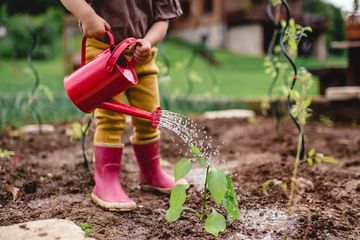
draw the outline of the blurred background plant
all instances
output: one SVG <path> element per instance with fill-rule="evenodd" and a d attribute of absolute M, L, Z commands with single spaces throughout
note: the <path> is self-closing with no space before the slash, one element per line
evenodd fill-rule
<path fill-rule="evenodd" d="M 58 0 L 36 0 L 32 1 L 13 0 L 9 1 L 0 1 L 0 72 L 0 126 L 13 125 L 18 126 L 37 121 L 30 113 L 19 108 L 21 100 L 33 85 L 32 74 L 26 60 L 27 52 L 32 39 L 24 24 L 24 15 L 29 13 L 29 19 L 37 38 L 37 45 L 33 53 L 33 62 L 39 74 L 42 83 L 53 95 L 54 101 L 50 102 L 44 94 L 37 99 L 37 108 L 45 122 L 55 122 L 70 121 L 81 117 L 82 113 L 76 110 L 66 96 L 63 89 L 64 65 L 76 63 L 80 47 L 81 33 L 77 27 L 77 21 L 72 19 L 72 29 L 67 28 L 67 23 L 68 14 L 63 8 Z M 249 108 L 248 102 L 238 99 L 266 99 L 269 76 L 264 73 L 262 68 L 263 56 L 248 56 L 234 52 L 224 47 L 213 47 L 211 36 L 204 44 L 197 43 L 189 42 L 176 33 L 178 22 L 173 22 L 169 36 L 160 47 L 162 57 L 158 57 L 157 62 L 162 69 L 159 78 L 159 82 L 162 94 L 162 106 L 170 110 L 184 113 L 233 108 Z M 326 17 L 328 27 L 327 36 L 327 42 L 344 39 L 343 30 L 343 14 L 340 9 L 319 0 L 315 1 L 303 0 L 304 12 L 311 14 L 321 14 Z M 210 10 L 217 12 L 219 1 L 204 1 L 204 13 L 189 13 L 188 4 L 197 2 L 181 1 L 184 14 L 178 21 L 186 23 L 190 21 L 192 16 L 206 16 L 201 20 L 195 23 L 196 31 L 191 30 L 196 35 L 200 34 L 203 38 L 208 25 L 206 11 Z M 326 59 L 320 60 L 304 55 L 297 58 L 298 64 L 308 67 L 337 66 L 346 66 L 345 52 L 334 52 L 330 49 L 330 53 L 337 53 L 341 55 L 330 55 Z M 218 62 L 218 66 L 212 66 L 201 57 L 193 57 L 204 55 L 204 49 L 211 49 L 210 56 Z M 317 79 L 309 90 L 310 95 L 314 96 L 319 94 L 319 85 Z M 66 50 L 63 44 L 69 31 L 70 43 Z M 72 53 L 71 58 L 64 57 L 69 49 Z M 280 91 L 275 96 L 275 99 L 281 95 Z M 207 5 L 211 2 L 217 4 Z"/>

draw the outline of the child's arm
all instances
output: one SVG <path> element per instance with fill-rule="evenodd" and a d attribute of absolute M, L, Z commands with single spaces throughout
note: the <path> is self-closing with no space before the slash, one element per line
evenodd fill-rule
<path fill-rule="evenodd" d="M 141 62 L 145 61 L 149 56 L 151 51 L 151 48 L 161 42 L 165 36 L 168 29 L 169 24 L 169 20 L 162 20 L 154 23 L 148 31 L 143 39 L 138 39 L 137 42 L 141 43 L 141 46 L 136 47 L 134 54 L 134 57 L 136 61 Z"/>
<path fill-rule="evenodd" d="M 81 21 L 82 25 L 82 29 L 85 36 L 89 38 L 94 37 L 100 37 L 104 36 L 106 30 L 110 30 L 110 26 L 104 19 L 97 15 L 93 9 L 87 4 L 85 0 L 60 0 L 66 9 L 68 9 L 75 17 Z"/>

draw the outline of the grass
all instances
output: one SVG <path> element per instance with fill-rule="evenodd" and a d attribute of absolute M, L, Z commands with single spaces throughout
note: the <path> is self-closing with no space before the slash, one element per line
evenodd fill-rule
<path fill-rule="evenodd" d="M 221 65 L 217 67 L 209 67 L 207 63 L 202 59 L 198 57 L 195 61 L 192 70 L 195 80 L 193 94 L 199 96 L 208 94 L 212 87 L 211 75 L 215 76 L 218 82 L 218 91 L 214 96 L 222 96 L 238 98 L 247 97 L 259 97 L 266 96 L 267 87 L 270 81 L 269 76 L 264 73 L 263 62 L 263 57 L 251 57 L 238 55 L 222 50 L 215 50 L 214 55 Z M 178 41 L 167 41 L 163 46 L 162 52 L 165 54 L 171 63 L 170 74 L 171 80 L 163 83 L 165 92 L 173 94 L 177 92 L 182 93 L 187 89 L 187 84 L 185 66 L 192 54 L 189 47 L 184 44 L 178 44 Z M 32 74 L 27 66 L 26 60 L 10 59 L 2 59 L 0 62 L 0 93 L 15 93 L 27 91 L 31 89 L 33 82 L 33 78 Z M 46 85 L 55 93 L 63 93 L 63 59 L 62 54 L 58 54 L 58 56 L 54 59 L 43 61 L 34 61 L 34 64 L 38 71 L 40 76 L 41 82 Z M 323 62 L 310 58 L 299 58 L 298 63 L 307 67 L 319 67 L 332 65 L 343 66 L 346 64 L 344 57 L 332 57 Z M 312 94 L 316 94 L 318 89 L 315 84 L 312 90 Z M 161 57 L 158 57 L 158 62 L 161 67 Z"/>
<path fill-rule="evenodd" d="M 263 57 L 251 57 L 238 55 L 222 50 L 214 50 L 215 57 L 221 64 L 217 67 L 209 67 L 206 61 L 197 57 L 190 72 L 191 77 L 194 81 L 193 86 L 192 96 L 205 96 L 213 98 L 221 97 L 238 98 L 254 98 L 265 97 L 270 80 L 269 76 L 264 73 L 263 62 Z M 32 122 L 34 119 L 28 111 L 26 114 L 26 118 L 22 117 L 24 109 L 19 109 L 16 100 L 19 93 L 23 94 L 30 91 L 34 82 L 34 78 L 29 68 L 25 59 L 0 59 L 0 103 L 2 108 L 0 112 L 0 125 L 12 123 L 21 124 L 21 122 Z M 40 76 L 41 83 L 48 86 L 55 96 L 55 102 L 51 103 L 39 103 L 41 112 L 45 121 L 65 121 L 82 114 L 74 108 L 66 96 L 63 87 L 63 57 L 61 51 L 61 41 L 56 43 L 57 58 L 45 61 L 39 61 L 37 60 L 33 62 Z M 161 45 L 161 53 L 166 55 L 171 64 L 170 71 L 170 78 L 161 78 L 161 91 L 163 95 L 173 97 L 184 97 L 189 85 L 186 76 L 186 66 L 192 54 L 191 49 L 187 43 L 172 39 Z M 303 65 L 307 67 L 319 67 L 332 65 L 339 66 L 345 66 L 346 62 L 345 57 L 332 57 L 323 62 L 310 58 L 307 59 L 303 58 L 298 59 L 299 65 Z M 318 83 L 313 85 L 310 91 L 312 95 L 317 95 L 318 91 Z M 158 64 L 162 70 L 163 62 L 160 55 L 158 58 Z M 212 76 L 218 82 L 214 85 Z M 77 38 L 78 44 L 74 44 L 80 47 L 80 42 Z"/>

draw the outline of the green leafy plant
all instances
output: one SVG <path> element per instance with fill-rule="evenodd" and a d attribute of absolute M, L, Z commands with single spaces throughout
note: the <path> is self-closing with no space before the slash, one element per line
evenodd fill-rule
<path fill-rule="evenodd" d="M 15 152 L 5 149 L 0 148 L 0 158 L 10 158 L 10 157 L 15 155 Z"/>
<path fill-rule="evenodd" d="M 274 96 L 280 98 L 289 94 L 289 92 L 283 90 L 289 88 L 288 78 L 290 71 L 288 61 L 288 57 L 296 57 L 298 53 L 298 45 L 302 38 L 307 36 L 308 33 L 312 32 L 311 28 L 307 26 L 304 27 L 294 22 L 296 21 L 289 16 L 286 20 L 281 20 L 281 6 L 284 5 L 282 0 L 269 0 L 268 11 L 267 11 L 269 18 L 273 21 L 275 29 L 272 36 L 267 52 L 267 56 L 264 61 L 265 73 L 270 75 L 272 80 L 268 89 L 268 100 L 262 104 L 264 114 L 268 109 L 272 110 L 272 114 L 275 118 L 276 128 L 278 134 L 280 134 L 280 124 L 286 110 L 282 107 L 281 103 L 278 99 L 274 99 Z M 274 9 L 274 14 L 272 13 L 271 9 Z"/>
<path fill-rule="evenodd" d="M 202 209 L 194 209 L 184 206 L 187 197 L 186 192 L 187 186 L 178 184 L 173 189 L 171 193 L 169 207 L 165 216 L 166 220 L 170 222 L 174 222 L 179 219 L 183 211 L 189 211 L 194 213 L 202 221 L 204 221 L 204 226 L 206 231 L 214 236 L 218 236 L 218 234 L 226 229 L 226 221 L 224 216 L 217 211 L 223 207 L 231 221 L 237 220 L 240 214 L 233 183 L 231 177 L 223 171 L 212 164 L 208 163 L 203 156 L 199 148 L 192 146 L 191 149 L 195 157 L 194 159 L 183 158 L 179 160 L 175 167 L 174 174 L 176 181 L 186 176 L 190 171 L 192 169 L 193 161 L 197 161 L 200 166 L 206 171 L 203 194 L 203 200 Z M 208 206 L 209 196 L 211 196 L 211 198 L 215 204 L 216 208 L 211 208 L 211 213 Z"/>
<path fill-rule="evenodd" d="M 337 162 L 331 157 L 318 153 L 312 148 L 306 156 L 305 151 L 305 133 L 304 131 L 307 120 L 311 115 L 311 111 L 310 107 L 312 99 L 308 95 L 308 90 L 313 82 L 312 75 L 303 67 L 298 68 L 295 63 L 294 59 L 298 53 L 298 46 L 300 41 L 303 37 L 307 37 L 307 33 L 312 31 L 310 27 L 303 27 L 295 23 L 291 16 L 290 10 L 286 0 L 270 0 L 271 7 L 275 9 L 275 17 L 270 11 L 269 15 L 276 27 L 275 32 L 276 36 L 273 40 L 272 44 L 273 48 L 268 51 L 269 58 L 265 60 L 266 72 L 270 74 L 273 78 L 279 76 L 280 69 L 284 69 L 284 65 L 289 65 L 291 68 L 291 72 L 287 72 L 284 76 L 286 77 L 287 81 L 286 87 L 282 87 L 287 96 L 287 107 L 289 116 L 296 126 L 298 130 L 298 135 L 297 148 L 293 171 L 289 191 L 287 184 L 281 180 L 273 179 L 266 181 L 262 187 L 265 194 L 267 189 L 271 186 L 280 186 L 285 193 L 289 196 L 288 207 L 288 211 L 290 215 L 296 194 L 296 185 L 298 178 L 298 169 L 301 162 L 306 162 L 311 166 L 314 162 L 319 163 L 325 162 L 333 163 Z M 279 12 L 282 6 L 285 10 L 285 20 L 281 20 Z M 299 83 L 296 89 L 294 84 Z M 278 47 L 276 47 L 275 42 L 278 42 Z M 276 56 L 273 55 L 275 52 Z"/>

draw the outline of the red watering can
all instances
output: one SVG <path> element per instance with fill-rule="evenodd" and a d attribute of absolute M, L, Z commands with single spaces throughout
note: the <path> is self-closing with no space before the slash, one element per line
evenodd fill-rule
<path fill-rule="evenodd" d="M 99 108 L 143 118 L 149 119 L 153 127 L 157 128 L 161 115 L 161 111 L 160 107 L 151 113 L 110 99 L 132 85 L 138 83 L 138 79 L 134 69 L 137 63 L 133 57 L 129 62 L 122 54 L 125 49 L 137 41 L 133 38 L 127 38 L 115 47 L 113 35 L 109 32 L 106 32 L 110 42 L 109 46 L 106 50 L 91 61 L 85 65 L 85 51 L 86 37 L 82 39 L 81 67 L 71 74 L 65 77 L 64 82 L 64 86 L 68 96 L 75 106 L 84 112 L 89 113 Z M 119 65 L 120 61 L 125 63 L 125 68 Z"/>

